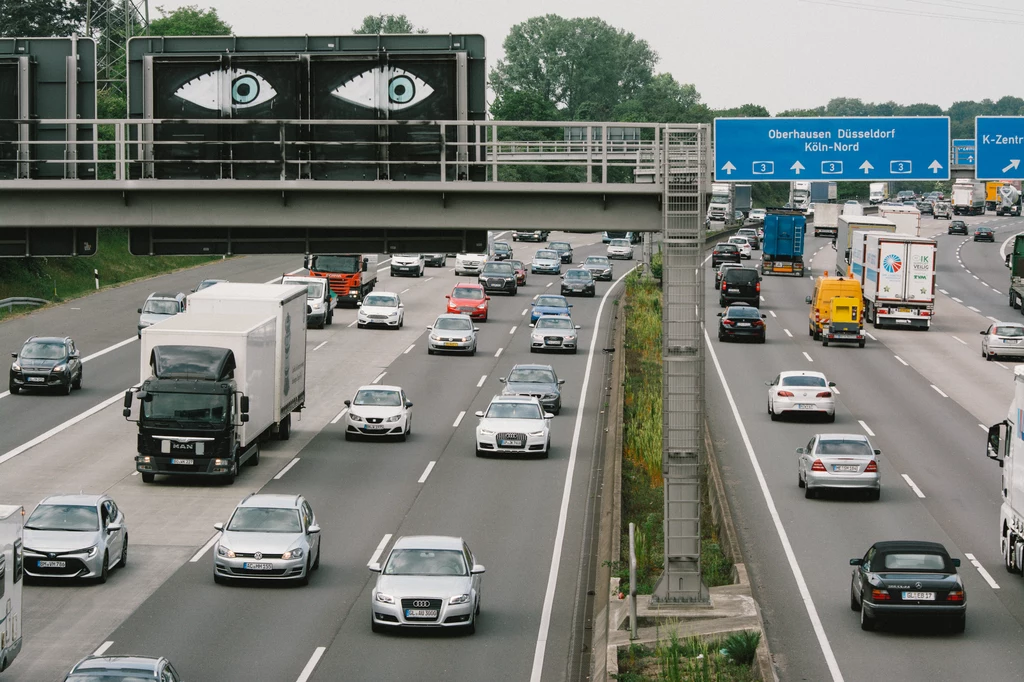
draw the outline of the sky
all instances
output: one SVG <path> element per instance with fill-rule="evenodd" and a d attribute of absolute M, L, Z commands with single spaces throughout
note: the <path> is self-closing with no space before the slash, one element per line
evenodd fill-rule
<path fill-rule="evenodd" d="M 1014 0 L 645 0 L 518 0 L 511 2 L 472 0 L 379 0 L 371 4 L 333 0 L 152 0 L 151 17 L 159 17 L 158 5 L 168 11 L 190 4 L 213 8 L 240 35 L 346 35 L 369 13 L 406 14 L 413 23 L 434 33 L 481 34 L 485 37 L 489 70 L 503 55 L 501 46 L 511 27 L 531 17 L 552 13 L 567 17 L 595 16 L 648 42 L 659 57 L 657 72 L 669 72 L 681 83 L 694 83 L 705 104 L 717 110 L 752 103 L 765 106 L 774 115 L 785 109 L 819 107 L 835 97 L 860 98 L 866 102 L 933 103 L 945 109 L 954 102 L 1022 94 L 1015 68 L 1024 18 L 1024 3 Z"/>

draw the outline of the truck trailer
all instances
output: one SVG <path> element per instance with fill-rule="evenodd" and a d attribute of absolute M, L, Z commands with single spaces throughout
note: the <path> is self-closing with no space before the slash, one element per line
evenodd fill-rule
<path fill-rule="evenodd" d="M 785 209 L 769 208 L 765 217 L 764 234 L 762 245 L 761 274 L 790 275 L 800 277 L 804 277 L 804 235 L 806 228 L 806 218 L 801 210 L 795 209 Z"/>
<path fill-rule="evenodd" d="M 838 229 L 838 221 L 840 213 L 840 205 L 832 203 L 815 203 L 813 206 L 813 214 L 814 236 L 823 236 L 836 237 Z"/>
<path fill-rule="evenodd" d="M 865 319 L 877 328 L 888 325 L 929 329 L 934 316 L 935 296 L 936 240 L 911 235 L 866 231 L 858 231 L 853 233 L 853 244 L 851 252 L 851 276 L 861 282 L 864 300 Z"/>
<path fill-rule="evenodd" d="M 984 183 L 968 179 L 959 179 L 954 183 L 951 191 L 953 211 L 955 215 L 985 215 L 986 190 Z"/>
<path fill-rule="evenodd" d="M 854 234 L 859 231 L 879 231 L 891 233 L 895 233 L 896 225 L 892 221 L 874 216 L 852 216 L 842 215 L 838 221 L 838 232 L 834 244 L 837 253 L 836 270 L 837 276 L 852 277 L 851 256 Z"/>
<path fill-rule="evenodd" d="M 915 207 L 902 205 L 896 206 L 880 205 L 878 211 L 878 217 L 889 220 L 896 224 L 896 233 L 915 236 L 920 236 L 921 218 L 921 212 Z"/>
<path fill-rule="evenodd" d="M 0 672 L 9 668 L 21 650 L 23 641 L 22 618 L 22 598 L 24 582 L 23 551 L 23 538 L 24 508 L 19 505 L 0 505 L 0 574 L 2 574 L 3 587 L 4 615 L 0 629 Z"/>
<path fill-rule="evenodd" d="M 999 487 L 1001 498 L 999 525 L 999 551 L 1008 573 L 1020 575 L 1024 566 L 1024 365 L 1016 365 L 1014 369 L 1014 398 L 1008 409 L 1006 419 L 990 427 L 988 431 L 986 455 L 997 462 L 1003 470 Z M 1017 462 L 1021 462 L 1021 473 L 1016 472 Z"/>

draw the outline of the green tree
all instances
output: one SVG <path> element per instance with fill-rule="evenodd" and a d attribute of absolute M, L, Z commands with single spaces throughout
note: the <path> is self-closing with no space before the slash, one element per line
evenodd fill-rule
<path fill-rule="evenodd" d="M 150 22 L 149 31 L 151 35 L 164 36 L 199 36 L 232 35 L 232 27 L 219 18 L 216 9 L 201 9 L 195 5 L 181 7 L 169 13 L 162 7 L 156 7 L 162 16 Z"/>
<path fill-rule="evenodd" d="M 379 14 L 366 16 L 359 27 L 352 31 L 356 34 L 424 34 L 428 32 L 425 28 L 416 27 L 405 14 Z"/>
<path fill-rule="evenodd" d="M 706 123 L 711 121 L 713 117 L 712 111 L 701 101 L 701 97 L 693 84 L 679 84 L 670 73 L 656 74 L 638 92 L 635 97 L 618 103 L 611 112 L 612 119 L 616 121 L 633 122 L 688 123 Z"/>
<path fill-rule="evenodd" d="M 760 105 L 750 104 L 745 104 L 735 108 L 722 110 L 718 110 L 714 112 L 716 117 L 770 117 L 769 111 L 764 107 Z"/>
<path fill-rule="evenodd" d="M 65 36 L 81 32 L 85 24 L 86 2 L 76 0 L 0 0 L 0 37 L 38 37 Z"/>

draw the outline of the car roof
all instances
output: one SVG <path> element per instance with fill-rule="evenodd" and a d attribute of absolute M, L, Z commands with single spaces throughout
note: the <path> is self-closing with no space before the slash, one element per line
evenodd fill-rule
<path fill-rule="evenodd" d="M 39 505 L 63 504 L 70 505 L 97 505 L 103 499 L 108 497 L 104 494 L 88 494 L 81 493 L 77 494 L 60 494 L 48 496 L 39 502 Z"/>
<path fill-rule="evenodd" d="M 794 371 L 784 371 L 780 372 L 780 378 L 795 376 L 810 376 L 825 379 L 826 377 L 824 373 L 815 371 L 801 370 L 796 370 Z"/>
<path fill-rule="evenodd" d="M 155 676 L 165 659 L 140 656 L 89 656 L 78 662 L 71 672 L 98 671 L 106 670 L 119 671 L 136 671 L 150 673 Z"/>
<path fill-rule="evenodd" d="M 444 313 L 437 316 L 435 321 L 443 319 L 467 319 L 471 320 L 469 315 L 465 313 Z"/>
<path fill-rule="evenodd" d="M 490 403 L 523 403 L 540 404 L 538 398 L 534 396 L 518 395 L 496 395 L 491 399 Z"/>
<path fill-rule="evenodd" d="M 424 535 L 415 535 L 413 536 L 402 536 L 394 544 L 393 549 L 403 549 L 407 548 L 424 549 L 443 549 L 462 550 L 463 544 L 463 538 L 454 536 Z"/>
<path fill-rule="evenodd" d="M 568 299 L 564 296 L 557 294 L 541 294 L 539 298 L 538 297 L 538 302 L 533 302 L 534 305 L 537 305 L 540 299 L 546 297 L 562 299 L 565 305 L 568 305 Z M 547 307 L 547 303 L 545 305 L 541 307 Z M 556 307 L 552 305 L 551 307 Z"/>
<path fill-rule="evenodd" d="M 255 493 L 248 496 L 237 505 L 239 507 L 255 507 L 278 508 L 297 509 L 301 504 L 300 495 L 265 493 L 255 494 Z"/>
<path fill-rule="evenodd" d="M 373 291 L 366 294 L 366 296 L 376 295 L 381 296 L 391 296 L 396 297 L 400 295 L 396 292 L 386 291 Z"/>
<path fill-rule="evenodd" d="M 173 293 L 169 292 L 153 292 L 148 298 L 152 299 L 154 298 L 158 298 L 173 299 L 184 296 L 184 294 L 180 292 Z"/>
<path fill-rule="evenodd" d="M 468 288 L 480 289 L 484 288 L 477 282 L 460 282 L 455 284 L 453 288 Z"/>
<path fill-rule="evenodd" d="M 40 336 L 32 336 L 27 339 L 25 343 L 32 342 L 37 342 L 51 344 L 63 344 L 70 340 L 70 337 Z"/>
<path fill-rule="evenodd" d="M 521 369 L 543 369 L 550 370 L 554 371 L 553 366 L 544 364 L 525 363 L 521 363 L 513 366 L 512 370 Z"/>
<path fill-rule="evenodd" d="M 868 437 L 862 434 L 846 433 L 821 433 L 816 435 L 819 440 L 840 441 L 849 441 L 868 442 Z"/>
<path fill-rule="evenodd" d="M 940 543 L 928 541 L 904 540 L 894 540 L 892 541 L 883 541 L 874 543 L 874 548 L 879 551 L 885 553 L 890 553 L 900 551 L 920 551 L 937 552 L 948 555 L 946 548 Z"/>
<path fill-rule="evenodd" d="M 372 384 L 370 385 L 364 385 L 357 388 L 356 391 L 369 390 L 382 390 L 399 391 L 404 390 L 400 387 L 395 385 L 382 385 Z"/>
<path fill-rule="evenodd" d="M 538 316 L 537 322 L 540 322 L 540 320 L 549 319 L 555 319 L 572 320 L 571 316 L 565 313 L 544 313 Z"/>
<path fill-rule="evenodd" d="M 992 323 L 993 325 L 1018 327 L 1019 328 L 1024 327 L 1024 323 L 1014 322 L 1010 322 L 996 321 Z"/>

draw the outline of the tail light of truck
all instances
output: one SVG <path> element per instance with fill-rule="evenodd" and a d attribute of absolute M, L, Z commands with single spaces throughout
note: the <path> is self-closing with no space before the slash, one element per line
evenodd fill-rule
<path fill-rule="evenodd" d="M 794 395 L 791 391 L 787 391 L 783 390 L 779 391 L 777 395 L 780 397 L 794 397 Z"/>
<path fill-rule="evenodd" d="M 883 308 L 880 308 L 876 313 L 884 315 L 889 314 L 889 309 Z"/>
<path fill-rule="evenodd" d="M 812 465 L 811 470 L 817 472 L 826 472 L 827 470 L 825 466 L 820 459 L 816 459 Z"/>
<path fill-rule="evenodd" d="M 877 473 L 878 470 L 876 461 L 871 459 L 867 465 L 864 471 L 866 473 Z"/>
<path fill-rule="evenodd" d="M 828 391 L 824 391 L 816 394 L 817 399 L 818 398 L 829 398 L 833 397 L 833 396 L 832 392 Z"/>
<path fill-rule="evenodd" d="M 920 311 L 920 316 L 925 317 L 930 317 L 932 313 L 931 311 L 927 310 L 924 310 Z"/>

